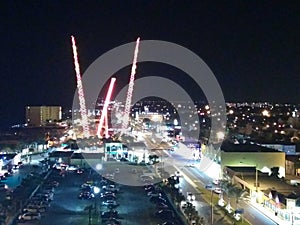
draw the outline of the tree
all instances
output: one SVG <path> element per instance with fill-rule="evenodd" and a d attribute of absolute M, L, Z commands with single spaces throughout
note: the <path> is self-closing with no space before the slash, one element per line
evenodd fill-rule
<path fill-rule="evenodd" d="M 243 198 L 247 193 L 247 191 L 241 188 L 236 186 L 237 185 L 233 185 L 231 189 L 232 196 L 235 198 L 236 208 L 237 210 L 238 206 L 239 200 Z"/>
<path fill-rule="evenodd" d="M 271 176 L 277 178 L 278 178 L 279 174 L 279 167 L 272 167 L 271 170 Z"/>
<path fill-rule="evenodd" d="M 184 213 L 188 218 L 190 220 L 196 217 L 197 215 L 198 217 L 198 212 L 196 210 L 194 205 L 189 202 L 188 203 L 187 201 L 186 206 L 184 210 Z"/>
<path fill-rule="evenodd" d="M 235 208 L 238 208 L 238 204 L 241 199 L 247 194 L 247 191 L 243 189 L 228 181 L 224 180 L 223 179 L 220 183 L 220 185 L 222 189 L 226 194 L 228 198 L 228 203 L 230 206 L 230 199 L 233 198 L 235 199 Z"/>
<path fill-rule="evenodd" d="M 185 200 L 185 196 L 181 193 L 177 191 L 177 192 L 175 196 L 175 201 L 180 204 L 181 202 Z"/>
<path fill-rule="evenodd" d="M 149 155 L 149 161 L 152 161 L 154 165 L 155 164 L 158 162 L 159 156 L 155 155 Z"/>

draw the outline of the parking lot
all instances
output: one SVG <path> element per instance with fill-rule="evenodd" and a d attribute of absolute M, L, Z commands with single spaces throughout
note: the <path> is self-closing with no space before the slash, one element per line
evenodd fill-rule
<path fill-rule="evenodd" d="M 100 175 L 96 173 L 85 172 L 81 174 L 74 172 L 68 172 L 63 176 L 59 175 L 59 170 L 54 170 L 51 175 L 45 183 L 56 181 L 60 184 L 53 188 L 53 200 L 49 200 L 49 207 L 47 206 L 44 211 L 40 211 L 41 217 L 40 219 L 29 221 L 18 221 L 18 224 L 45 225 L 70 224 L 74 225 L 91 224 L 106 224 L 109 218 L 101 218 L 101 214 L 107 213 L 111 210 L 117 211 L 117 219 L 121 224 L 136 225 L 145 224 L 152 225 L 156 225 L 164 221 L 155 216 L 156 208 L 156 203 L 151 202 L 149 197 L 142 186 L 132 186 L 120 185 L 110 182 L 106 184 L 100 183 L 101 179 Z M 103 185 L 108 186 L 112 184 L 120 190 L 115 194 L 116 198 L 115 200 L 118 206 L 111 208 L 103 204 L 103 199 L 100 198 L 100 193 L 104 194 L 105 190 L 95 195 L 94 198 L 85 197 L 81 199 L 78 197 L 82 190 L 81 185 L 87 182 L 103 189 Z M 36 194 L 36 198 L 41 198 L 40 194 Z M 29 208 L 26 205 L 22 208 Z M 42 188 L 39 192 L 44 192 Z"/>

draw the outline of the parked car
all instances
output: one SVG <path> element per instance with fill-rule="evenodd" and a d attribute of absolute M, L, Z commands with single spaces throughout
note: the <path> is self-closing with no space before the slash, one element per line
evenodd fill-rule
<path fill-rule="evenodd" d="M 165 221 L 167 222 L 164 222 L 160 224 L 157 225 L 175 225 L 175 223 L 170 221 Z"/>
<path fill-rule="evenodd" d="M 28 213 L 30 212 L 19 215 L 18 219 L 21 221 L 25 221 L 36 220 L 40 220 L 41 218 L 41 214 L 39 213 Z"/>
<path fill-rule="evenodd" d="M 51 205 L 47 202 L 41 201 L 30 201 L 27 206 L 30 206 L 38 208 L 45 208 L 50 206 Z"/>
<path fill-rule="evenodd" d="M 105 222 L 105 225 L 121 225 L 121 222 L 118 220 L 113 218 L 108 220 Z"/>
<path fill-rule="evenodd" d="M 49 200 L 52 201 L 53 200 L 53 196 L 54 196 L 52 192 L 46 193 L 40 193 L 42 192 L 35 194 L 36 197 L 47 198 L 48 200 L 49 202 Z"/>
<path fill-rule="evenodd" d="M 105 219 L 112 218 L 118 218 L 119 214 L 118 215 L 118 211 L 114 210 L 109 210 L 111 211 L 102 212 L 101 217 L 101 218 Z"/>
<path fill-rule="evenodd" d="M 213 182 L 213 184 L 218 185 L 219 185 L 221 180 L 219 179 L 214 179 Z"/>
<path fill-rule="evenodd" d="M 68 170 L 66 171 L 77 171 L 79 168 L 77 166 L 73 165 L 69 165 L 66 169 Z"/>
<path fill-rule="evenodd" d="M 112 200 L 116 200 L 116 197 L 112 195 L 106 195 L 102 197 L 101 198 L 102 201 Z"/>
<path fill-rule="evenodd" d="M 95 197 L 94 194 L 89 191 L 82 191 L 78 196 L 79 199 L 91 199 Z"/>
<path fill-rule="evenodd" d="M 217 186 L 214 190 L 215 193 L 220 194 L 222 193 L 222 189 L 218 187 Z"/>
<path fill-rule="evenodd" d="M 155 196 L 151 196 L 153 197 L 150 197 L 150 201 L 157 204 L 158 203 L 162 203 L 160 202 L 165 203 L 166 203 L 166 200 L 164 198 Z"/>
<path fill-rule="evenodd" d="M 108 191 L 100 194 L 100 198 L 103 197 L 111 195 L 112 196 L 116 197 L 116 194 L 113 192 Z"/>
<path fill-rule="evenodd" d="M 54 193 L 55 189 L 53 186 L 42 186 L 42 192 L 46 192 L 46 193 L 50 192 Z"/>
<path fill-rule="evenodd" d="M 105 200 L 107 201 L 103 201 L 102 204 L 102 205 L 110 207 L 114 207 L 120 205 L 114 200 Z"/>
<path fill-rule="evenodd" d="M 77 170 L 77 174 L 83 174 L 84 172 L 84 170 L 80 168 Z"/>
<path fill-rule="evenodd" d="M 45 196 L 34 196 L 30 199 L 33 201 L 38 201 L 42 202 L 41 201 L 45 202 L 49 202 L 47 203 L 51 202 L 51 199 L 50 199 Z"/>
<path fill-rule="evenodd" d="M 154 196 L 158 197 L 162 197 L 162 195 L 161 191 L 159 191 L 153 190 L 155 191 L 151 191 L 147 193 L 147 196 L 151 196 L 150 197 Z"/>
<path fill-rule="evenodd" d="M 42 207 L 31 205 L 27 205 L 27 206 L 23 208 L 23 212 L 36 213 L 42 213 L 46 211 L 46 207 Z"/>
<path fill-rule="evenodd" d="M 187 192 L 187 200 L 190 201 L 194 201 L 195 199 L 195 195 L 193 193 L 189 192 Z"/>
<path fill-rule="evenodd" d="M 159 217 L 161 219 L 165 219 L 165 220 L 169 219 L 174 218 L 174 214 L 172 210 L 170 210 L 162 209 L 164 210 L 160 210 L 155 212 L 155 216 Z"/>
<path fill-rule="evenodd" d="M 167 209 L 170 207 L 168 205 L 162 202 L 158 202 L 156 205 L 156 208 L 159 210 L 163 209 Z"/>
<path fill-rule="evenodd" d="M 102 190 L 106 191 L 115 192 L 119 192 L 119 188 L 118 188 L 114 185 L 106 185 L 102 187 Z"/>
<path fill-rule="evenodd" d="M 8 188 L 7 184 L 3 183 L 0 183 L 0 190 L 7 190 Z"/>
<path fill-rule="evenodd" d="M 155 190 L 155 186 L 152 184 L 148 184 L 150 185 L 145 185 L 144 188 L 145 191 L 147 192 Z"/>
<path fill-rule="evenodd" d="M 44 184 L 48 186 L 57 187 L 59 184 L 59 182 L 55 180 L 52 180 L 47 182 Z"/>

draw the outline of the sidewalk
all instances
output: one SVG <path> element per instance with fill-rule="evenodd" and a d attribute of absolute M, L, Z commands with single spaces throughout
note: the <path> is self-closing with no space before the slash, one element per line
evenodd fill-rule
<path fill-rule="evenodd" d="M 283 220 L 279 217 L 275 215 L 275 213 L 264 207 L 260 204 L 255 202 L 249 202 L 251 206 L 252 206 L 262 213 L 263 214 L 272 220 L 279 225 L 291 225 L 291 222 L 289 221 L 285 221 Z"/>

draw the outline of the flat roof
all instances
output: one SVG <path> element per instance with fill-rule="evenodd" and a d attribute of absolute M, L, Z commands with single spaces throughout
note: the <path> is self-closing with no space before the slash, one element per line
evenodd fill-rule
<path fill-rule="evenodd" d="M 50 153 L 49 152 L 49 157 L 71 157 L 71 156 L 73 153 L 73 151 L 54 151 Z"/>
<path fill-rule="evenodd" d="M 235 172 L 240 173 L 238 172 L 242 172 L 253 173 L 251 172 L 255 173 L 256 171 L 256 167 L 241 167 L 229 166 L 225 166 Z"/>
<path fill-rule="evenodd" d="M 300 155 L 286 155 L 286 160 L 294 162 L 296 162 L 300 163 Z"/>
<path fill-rule="evenodd" d="M 299 191 L 299 187 L 287 184 L 284 180 L 270 176 L 267 175 L 269 174 L 258 173 L 258 177 L 259 189 L 264 192 L 266 193 L 270 191 L 270 190 L 274 190 L 287 196 L 294 192 L 294 193 L 298 193 Z M 254 186 L 256 178 L 255 173 L 252 175 L 247 174 L 243 175 L 235 175 L 238 177 L 243 180 L 249 184 Z M 300 198 L 300 192 L 299 195 L 297 194 Z"/>
<path fill-rule="evenodd" d="M 71 159 L 101 159 L 104 155 L 104 153 L 74 153 L 71 157 Z"/>
<path fill-rule="evenodd" d="M 282 152 L 277 150 L 269 148 L 254 144 L 235 144 L 229 141 L 224 141 L 221 146 L 221 150 L 225 152 Z"/>

